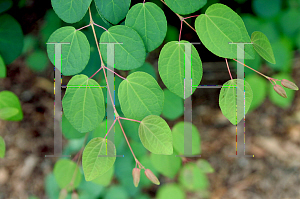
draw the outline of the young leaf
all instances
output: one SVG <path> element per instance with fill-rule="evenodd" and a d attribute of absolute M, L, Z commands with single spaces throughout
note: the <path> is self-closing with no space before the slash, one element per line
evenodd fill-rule
<path fill-rule="evenodd" d="M 85 133 L 94 130 L 99 124 L 103 119 L 105 115 L 105 106 L 103 94 L 99 84 L 95 80 L 91 79 L 84 75 L 76 75 L 69 81 L 67 89 L 62 101 L 64 113 L 66 117 L 74 128 L 81 133 Z"/>
<path fill-rule="evenodd" d="M 142 143 L 146 149 L 147 149 L 151 152 L 157 154 L 162 154 L 169 155 L 173 154 L 172 138 L 172 134 L 170 129 L 168 125 L 161 117 L 154 115 L 149 115 L 142 120 L 139 127 L 139 135 Z"/>
<path fill-rule="evenodd" d="M 206 189 L 209 187 L 209 182 L 205 174 L 199 169 L 195 163 L 187 163 L 181 170 L 179 174 L 179 182 L 183 187 L 189 191 L 205 190 Z"/>
<path fill-rule="evenodd" d="M 187 125 L 192 125 L 192 155 L 200 154 L 201 150 L 200 143 L 200 134 L 196 126 L 190 123 L 186 123 L 182 121 L 183 122 L 178 122 L 172 129 L 173 142 L 174 150 L 176 150 L 180 155 L 183 154 L 184 154 L 184 126 Z"/>
<path fill-rule="evenodd" d="M 142 169 L 138 168 L 134 168 L 132 171 L 133 181 L 135 187 L 139 187 L 138 186 L 140 179 L 140 170 Z"/>
<path fill-rule="evenodd" d="M 70 123 L 65 116 L 65 114 L 63 114 L 62 117 L 62 132 L 65 138 L 68 139 L 76 139 L 84 137 L 86 135 L 83 133 L 81 133 L 74 128 Z"/>
<path fill-rule="evenodd" d="M 142 66 L 145 60 L 146 55 L 145 48 L 144 44 L 141 37 L 136 31 L 129 27 L 122 25 L 118 25 L 110 28 L 101 35 L 100 39 L 100 43 L 123 43 L 114 45 L 115 52 L 115 68 L 121 70 L 129 70 L 137 68 Z M 100 44 L 100 48 L 102 55 L 103 59 L 107 64 L 107 44 Z"/>
<path fill-rule="evenodd" d="M 142 72 L 135 72 L 128 76 L 126 80 L 125 80 L 120 84 L 118 92 L 120 104 L 122 111 L 126 117 L 132 119 L 141 120 L 149 115 L 160 115 L 162 111 L 163 107 L 164 94 L 162 90 L 154 78 L 150 75 L 146 73 Z"/>
<path fill-rule="evenodd" d="M 53 172 L 58 185 L 62 189 L 67 189 L 65 190 L 70 191 L 73 189 L 77 188 L 81 181 L 82 175 L 78 166 L 76 163 L 70 160 L 66 159 L 61 159 L 55 163 Z"/>
<path fill-rule="evenodd" d="M 12 117 L 18 114 L 19 112 L 20 111 L 16 108 L 12 107 L 4 107 L 0 109 L 0 119 L 5 120 L 7 120 Z"/>
<path fill-rule="evenodd" d="M 114 144 L 109 140 L 98 137 L 91 140 L 86 146 L 83 152 L 82 161 L 82 165 L 86 181 L 91 181 L 107 172 L 113 165 L 116 159 L 116 150 Z"/>
<path fill-rule="evenodd" d="M 176 13 L 184 15 L 193 13 L 193 12 L 197 11 L 203 7 L 207 2 L 207 0 L 175 0 L 177 1 L 171 0 L 165 0 L 166 3 L 170 9 Z"/>
<path fill-rule="evenodd" d="M 6 67 L 3 59 L 2 58 L 0 54 L 0 78 L 5 78 L 7 74 L 6 75 L 7 71 L 6 73 Z"/>
<path fill-rule="evenodd" d="M 129 11 L 126 17 L 125 25 L 130 27 L 137 31 L 142 38 L 145 45 L 147 51 L 149 52 L 157 48 L 163 41 L 166 35 L 167 29 L 167 23 L 166 18 L 163 11 L 155 4 L 151 2 L 145 3 L 139 3 L 134 5 Z"/>
<path fill-rule="evenodd" d="M 221 89 L 219 97 L 219 105 L 223 114 L 233 125 L 237 125 L 248 111 L 251 103 L 252 101 L 253 95 L 252 90 L 249 84 L 245 81 L 241 79 L 234 79 L 226 82 Z M 244 114 L 237 114 L 237 100 L 244 105 L 244 97 L 240 98 L 242 99 L 237 99 L 237 89 L 239 89 L 243 94 L 245 89 L 245 109 L 244 108 L 244 106 L 239 108 L 241 109 L 239 110 L 246 110 Z"/>
<path fill-rule="evenodd" d="M 5 143 L 4 139 L 0 136 L 0 158 L 4 158 L 6 149 Z"/>
<path fill-rule="evenodd" d="M 157 191 L 156 199 L 185 199 L 186 197 L 184 190 L 177 184 L 173 183 L 168 183 L 168 184 L 161 185 Z"/>
<path fill-rule="evenodd" d="M 113 24 L 118 24 L 126 15 L 130 6 L 131 0 L 94 0 L 95 2 L 96 7 L 99 14 L 100 15 L 101 15 L 107 20 Z"/>
<path fill-rule="evenodd" d="M 10 107 L 8 108 L 14 108 L 18 110 L 18 113 L 10 117 L 6 117 L 5 121 L 6 120 L 11 121 L 21 121 L 23 118 L 23 113 L 22 111 L 20 102 L 17 96 L 13 93 L 9 91 L 4 91 L 0 92 L 0 110 L 4 108 Z"/>
<path fill-rule="evenodd" d="M 74 23 L 79 21 L 83 18 L 87 11 L 89 6 L 90 6 L 92 0 L 83 0 L 79 1 L 69 0 L 62 0 L 64 1 L 58 0 L 51 0 L 51 3 L 54 10 L 57 15 L 64 21 L 68 23 Z"/>
<path fill-rule="evenodd" d="M 75 30 L 75 28 L 70 26 L 66 26 L 58 29 L 51 35 L 47 42 L 47 43 L 51 43 L 66 42 L 71 44 L 62 44 L 61 59 L 61 71 L 63 75 L 68 76 L 74 75 L 79 73 L 85 68 L 88 63 L 90 56 L 90 45 L 85 35 L 80 31 Z M 55 44 L 47 44 L 47 50 L 48 56 L 51 62 L 55 65 Z"/>
<path fill-rule="evenodd" d="M 254 32 L 253 32 L 251 36 L 251 40 L 253 43 L 254 48 L 259 55 L 263 58 L 269 62 L 274 64 L 276 63 L 272 48 L 272 47 L 267 37 L 262 32 L 256 31 Z"/>
<path fill-rule="evenodd" d="M 174 120 L 180 117 L 184 112 L 184 107 L 183 100 L 178 96 L 173 93 L 167 89 L 164 89 L 164 104 L 162 113 L 163 117 L 170 120 Z"/>
<path fill-rule="evenodd" d="M 160 155 L 152 153 L 151 152 L 150 158 L 153 166 L 162 174 L 172 179 L 173 178 L 175 177 L 181 166 L 181 159 L 175 156 L 178 154 L 174 152 L 172 155 Z"/>
<path fill-rule="evenodd" d="M 144 172 L 147 178 L 153 183 L 157 185 L 160 185 L 160 181 L 158 179 L 153 173 L 150 169 L 145 169 L 145 172 Z"/>
<path fill-rule="evenodd" d="M 0 16 L 0 38 L 2 38 L 0 41 L 0 54 L 2 57 L 4 61 L 4 63 L 8 65 L 12 62 L 21 54 L 23 46 L 23 35 L 21 27 L 19 23 L 11 16 L 7 14 L 4 14 Z"/>
<path fill-rule="evenodd" d="M 229 44 L 232 43 L 251 43 L 250 38 L 246 29 L 243 21 L 239 15 L 230 8 L 225 5 L 218 3 L 212 5 L 207 9 L 205 13 L 197 17 L 195 24 L 196 31 L 200 39 L 208 50 L 209 50 L 216 55 L 225 58 L 237 58 L 237 44 Z M 252 45 L 245 45 L 245 49 L 238 49 L 245 51 L 245 59 L 254 59 L 254 53 Z"/>
<path fill-rule="evenodd" d="M 186 41 L 182 40 L 180 42 L 174 41 L 167 43 L 162 49 L 159 56 L 158 65 L 158 70 L 162 80 L 166 86 L 169 90 L 177 95 L 182 98 L 184 98 L 184 93 L 185 63 L 185 45 L 180 43 L 190 43 Z M 192 44 L 192 50 L 191 54 L 192 60 L 191 66 L 192 76 L 192 86 L 198 86 L 202 78 L 203 71 L 202 68 L 202 62 L 196 49 Z M 191 95 L 196 89 L 196 87 L 193 87 Z M 190 96 L 185 96 L 187 98 Z"/>

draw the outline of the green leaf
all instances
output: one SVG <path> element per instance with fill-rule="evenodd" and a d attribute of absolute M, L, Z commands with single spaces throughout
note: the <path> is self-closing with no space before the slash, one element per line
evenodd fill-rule
<path fill-rule="evenodd" d="M 164 83 L 169 90 L 177 95 L 182 98 L 184 98 L 184 88 L 185 68 L 185 45 L 180 44 L 176 41 L 172 41 L 164 45 L 160 53 L 158 63 L 158 70 L 161 78 Z M 191 65 L 192 67 L 192 82 L 193 86 L 197 86 L 198 86 L 202 78 L 203 71 L 202 68 L 202 62 L 196 49 L 192 44 L 192 53 L 191 51 L 192 61 Z M 196 89 L 196 87 L 192 87 L 192 94 Z M 179 43 L 189 43 L 183 40 Z M 190 96 L 185 96 L 187 98 Z"/>
<path fill-rule="evenodd" d="M 254 48 L 259 55 L 263 58 L 269 62 L 274 64 L 276 63 L 272 48 L 272 47 L 267 37 L 262 32 L 256 31 L 254 32 L 253 32 L 251 36 L 251 40 L 253 43 Z"/>
<path fill-rule="evenodd" d="M 100 43 L 124 43 L 122 44 L 115 44 L 114 46 L 115 64 L 114 68 L 121 70 L 129 70 L 141 67 L 143 65 L 146 56 L 145 47 L 141 37 L 136 31 L 131 28 L 124 25 L 118 25 L 110 28 L 102 34 L 100 39 Z M 102 55 L 103 59 L 107 64 L 107 44 L 100 44 L 100 48 Z"/>
<path fill-rule="evenodd" d="M 248 83 L 252 89 L 254 98 L 253 99 L 250 106 L 249 111 L 253 110 L 260 106 L 264 101 L 266 98 L 267 93 L 268 85 L 269 82 L 263 77 L 259 76 L 261 75 L 254 74 L 252 74 L 248 76 L 247 75 L 245 79 Z"/>
<path fill-rule="evenodd" d="M 18 113 L 17 114 L 12 116 L 12 117 L 7 118 L 6 120 L 11 121 L 21 121 L 23 118 L 23 113 L 22 111 L 20 102 L 17 96 L 13 93 L 9 91 L 4 91 L 0 92 L 0 109 L 8 107 L 12 108 L 16 108 L 18 111 Z"/>
<path fill-rule="evenodd" d="M 130 6 L 131 0 L 94 0 L 96 5 L 97 10 L 100 16 L 101 14 L 105 19 L 114 24 L 118 24 L 122 19 L 124 19 L 128 11 Z"/>
<path fill-rule="evenodd" d="M 163 117 L 170 120 L 174 120 L 180 117 L 184 112 L 184 104 L 182 99 L 178 96 L 173 93 L 167 89 L 164 89 L 164 104 L 162 113 Z"/>
<path fill-rule="evenodd" d="M 200 154 L 201 150 L 200 143 L 201 139 L 200 138 L 200 134 L 196 126 L 190 123 L 185 122 L 181 121 L 183 122 L 178 122 L 172 129 L 173 142 L 174 150 L 178 152 L 180 155 L 184 154 L 184 126 L 187 125 L 189 126 L 192 125 L 192 155 Z"/>
<path fill-rule="evenodd" d="M 23 35 L 21 27 L 19 23 L 11 16 L 7 14 L 0 15 L 0 54 L 2 57 L 6 65 L 10 64 L 11 63 L 21 54 L 23 46 Z"/>
<path fill-rule="evenodd" d="M 45 70 L 48 64 L 48 58 L 45 52 L 41 50 L 37 50 L 28 56 L 26 60 L 27 65 L 34 71 L 41 71 Z"/>
<path fill-rule="evenodd" d="M 111 182 L 113 177 L 114 171 L 114 166 L 112 166 L 109 170 L 102 175 L 98 177 L 93 180 L 92 181 L 92 182 L 97 184 L 99 185 L 106 186 L 110 185 Z"/>
<path fill-rule="evenodd" d="M 293 50 L 290 48 L 288 43 L 287 40 L 281 39 L 280 40 L 275 42 L 271 43 L 273 51 L 274 51 L 274 56 L 276 59 L 276 64 L 272 64 L 268 62 L 267 61 L 267 65 L 271 68 L 276 71 L 285 72 L 290 72 L 291 70 L 293 55 Z"/>
<path fill-rule="evenodd" d="M 278 82 L 279 86 L 280 84 L 286 92 L 287 96 L 287 98 L 284 98 L 282 97 L 274 90 L 272 84 L 269 88 L 269 98 L 272 103 L 279 107 L 286 109 L 290 107 L 292 105 L 295 94 L 295 91 L 287 88 L 283 87 L 280 82 Z M 295 82 L 292 77 L 288 74 L 282 73 L 280 73 L 273 76 L 271 77 L 273 78 L 281 80 L 282 79 L 286 79 L 290 81 Z"/>
<path fill-rule="evenodd" d="M 3 59 L 0 54 L 0 78 L 5 78 L 7 75 L 6 67 Z"/>
<path fill-rule="evenodd" d="M 5 156 L 5 154 L 6 148 L 4 139 L 0 136 L 0 158 L 4 158 Z"/>
<path fill-rule="evenodd" d="M 185 199 L 186 197 L 186 195 L 184 191 L 178 184 L 172 183 L 168 183 L 168 184 L 161 185 L 157 191 L 156 199 Z"/>
<path fill-rule="evenodd" d="M 67 189 L 67 191 L 70 191 L 77 188 L 81 181 L 82 177 L 80 170 L 77 164 L 74 162 L 70 160 L 66 159 L 61 159 L 55 163 L 53 172 L 58 185 L 62 189 Z"/>
<path fill-rule="evenodd" d="M 88 41 L 85 35 L 80 31 L 75 30 L 75 28 L 70 26 L 66 26 L 59 29 L 54 32 L 50 37 L 46 43 L 55 42 L 55 43 L 62 42 L 67 42 L 71 44 L 62 44 L 61 65 L 61 71 L 63 75 L 68 76 L 74 75 L 80 72 L 85 68 L 88 63 L 90 56 L 90 46 Z M 47 50 L 48 56 L 51 62 L 55 65 L 55 45 L 53 44 L 47 44 Z"/>
<path fill-rule="evenodd" d="M 91 181 L 107 172 L 113 165 L 116 159 L 116 150 L 114 144 L 109 140 L 98 137 L 91 140 L 86 146 L 83 152 L 82 161 L 82 165 L 86 181 Z M 103 157 L 98 157 L 100 155 Z"/>
<path fill-rule="evenodd" d="M 163 107 L 164 94 L 162 90 L 154 78 L 150 75 L 146 73 L 142 72 L 135 72 L 130 75 L 120 84 L 118 93 L 119 97 L 120 104 L 122 111 L 127 118 L 138 120 L 142 120 L 144 118 L 149 115 L 160 115 L 162 111 Z"/>
<path fill-rule="evenodd" d="M 214 173 L 215 170 L 214 169 L 207 160 L 203 159 L 198 159 L 196 163 L 196 164 L 200 170 L 204 173 Z"/>
<path fill-rule="evenodd" d="M 199 169 L 195 163 L 187 163 L 181 170 L 179 176 L 179 182 L 186 190 L 191 191 L 204 190 L 208 188 L 209 186 L 209 182 L 205 174 Z"/>
<path fill-rule="evenodd" d="M 76 139 L 84 137 L 86 135 L 83 133 L 81 133 L 74 128 L 67 119 L 63 113 L 62 118 L 62 132 L 65 138 L 68 139 Z"/>
<path fill-rule="evenodd" d="M 173 179 L 179 170 L 181 166 L 181 158 L 174 156 L 177 155 L 175 152 L 171 155 L 160 155 L 152 153 L 151 152 L 150 158 L 153 166 L 162 174 L 172 179 Z"/>
<path fill-rule="evenodd" d="M 154 115 L 149 115 L 142 120 L 139 127 L 139 136 L 144 147 L 154 154 L 162 154 L 169 155 L 173 154 L 172 138 L 172 134 L 170 129 L 168 125 L 161 117 Z"/>
<path fill-rule="evenodd" d="M 250 38 L 246 29 L 243 21 L 239 15 L 230 8 L 225 5 L 218 3 L 212 5 L 207 9 L 205 13 L 197 17 L 195 24 L 196 31 L 200 39 L 206 48 L 210 51 L 216 55 L 220 57 L 234 59 L 232 58 L 237 58 L 237 44 L 229 44 L 232 43 L 251 43 Z M 245 49 L 238 49 L 245 51 L 245 59 L 254 59 L 254 53 L 252 45 L 245 45 Z"/>
<path fill-rule="evenodd" d="M 0 13 L 4 12 L 11 8 L 13 4 L 12 0 L 0 0 Z"/>
<path fill-rule="evenodd" d="M 270 18 L 275 16 L 280 12 L 281 8 L 282 1 L 280 0 L 253 0 L 252 3 L 253 10 L 259 17 L 266 18 Z"/>
<path fill-rule="evenodd" d="M 140 67 L 130 71 L 129 74 L 131 74 L 138 71 L 143 72 L 145 72 L 149 74 L 157 80 L 157 77 L 156 72 L 154 68 L 150 63 L 146 62 Z"/>
<path fill-rule="evenodd" d="M 92 0 L 83 0 L 79 1 L 69 0 L 62 0 L 64 1 L 58 0 L 51 0 L 51 3 L 54 10 L 57 15 L 64 21 L 68 23 L 74 23 L 79 21 L 83 18 L 87 11 L 89 6 L 90 6 Z"/>
<path fill-rule="evenodd" d="M 99 84 L 95 80 L 91 79 L 84 75 L 76 75 L 69 81 L 67 89 L 62 101 L 64 113 L 66 117 L 74 128 L 78 131 L 82 133 L 88 132 L 94 130 L 99 124 L 103 119 L 105 115 L 105 106 L 103 94 Z"/>
<path fill-rule="evenodd" d="M 0 111 L 0 119 L 5 120 L 7 120 L 12 117 L 18 114 L 19 112 L 20 111 L 16 108 L 12 107 L 3 107 L 5 108 L 1 108 Z"/>
<path fill-rule="evenodd" d="M 137 31 L 143 40 L 143 41 L 148 52 L 152 51 L 158 47 L 163 41 L 166 35 L 167 29 L 167 23 L 166 18 L 163 11 L 155 4 L 151 2 L 145 3 L 139 3 L 134 5 L 129 11 L 126 17 L 125 25 L 130 27 Z"/>
<path fill-rule="evenodd" d="M 171 10 L 178 14 L 182 14 L 184 15 L 193 13 L 193 12 L 197 11 L 203 7 L 207 2 L 207 0 L 171 0 L 165 0 L 166 3 Z"/>
<path fill-rule="evenodd" d="M 241 120 L 244 116 L 244 114 L 237 114 L 237 89 L 241 90 L 243 94 L 245 90 L 245 114 L 247 113 L 250 107 L 250 105 L 252 101 L 253 95 L 251 87 L 247 82 L 241 79 L 235 79 L 227 81 L 223 86 L 222 86 L 219 97 L 219 105 L 223 114 L 233 125 L 237 125 Z M 244 97 L 242 97 L 239 102 L 240 103 L 244 104 Z M 239 87 L 240 85 L 244 85 L 243 87 Z"/>

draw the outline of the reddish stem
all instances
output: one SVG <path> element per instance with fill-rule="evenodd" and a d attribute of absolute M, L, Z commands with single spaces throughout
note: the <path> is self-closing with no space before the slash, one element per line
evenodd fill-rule
<path fill-rule="evenodd" d="M 105 140 L 106 138 L 106 137 L 114 125 L 116 121 L 116 118 L 113 123 L 104 137 Z"/>
<path fill-rule="evenodd" d="M 126 78 L 123 77 L 110 69 L 105 66 L 103 67 L 112 72 L 121 78 L 125 80 Z"/>
<path fill-rule="evenodd" d="M 96 75 L 102 68 L 101 66 L 89 79 L 90 79 Z"/>
<path fill-rule="evenodd" d="M 106 31 L 108 30 L 102 26 L 99 25 L 94 22 L 93 23 L 93 24 L 105 30 Z"/>
<path fill-rule="evenodd" d="M 244 65 L 245 66 L 259 74 L 268 79 L 271 78 L 265 75 L 250 67 L 244 64 Z M 236 60 L 236 59 L 232 59 L 235 61 L 241 64 L 243 64 L 242 62 Z"/>
<path fill-rule="evenodd" d="M 121 119 L 126 120 L 133 121 L 141 123 L 141 121 L 136 120 L 127 118 L 119 117 Z"/>
<path fill-rule="evenodd" d="M 179 43 L 181 39 L 181 35 L 183 22 L 181 19 L 181 24 L 179 36 Z"/>
<path fill-rule="evenodd" d="M 196 15 L 192 16 L 186 17 L 183 19 L 186 19 L 199 16 L 200 15 Z"/>
<path fill-rule="evenodd" d="M 91 24 L 89 24 L 87 25 L 82 27 L 78 29 L 75 30 L 78 31 L 87 27 L 91 26 Z"/>
<path fill-rule="evenodd" d="M 228 70 L 231 80 L 233 79 L 230 71 L 229 65 L 226 57 L 225 59 Z"/>

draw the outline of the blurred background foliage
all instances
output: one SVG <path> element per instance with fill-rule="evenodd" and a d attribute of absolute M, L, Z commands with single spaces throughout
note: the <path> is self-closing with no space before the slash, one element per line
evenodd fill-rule
<path fill-rule="evenodd" d="M 140 142 L 138 135 L 138 124 L 130 121 L 121 121 L 130 140 L 133 150 L 138 158 L 145 167 L 151 169 L 154 174 L 164 176 L 161 179 L 162 185 L 156 190 L 148 179 L 141 172 L 141 180 L 138 188 L 134 188 L 131 171 L 135 166 L 134 160 L 118 126 L 115 127 L 117 155 L 124 155 L 124 158 L 117 158 L 114 167 L 100 178 L 90 182 L 86 182 L 83 177 L 76 191 L 81 199 L 95 199 L 99 198 L 110 199 L 125 199 L 129 198 L 144 199 L 155 197 L 159 199 L 183 199 L 187 197 L 187 193 L 193 193 L 193 198 L 209 198 L 209 182 L 206 174 L 214 172 L 214 170 L 207 161 L 203 160 L 184 164 L 179 158 L 173 158 L 166 156 L 150 155 Z M 28 0 L 0 0 L 0 78 L 6 78 L 6 68 L 20 55 L 25 62 L 27 67 L 39 76 L 43 76 L 46 70 L 54 66 L 50 63 L 46 51 L 46 44 L 49 37 L 59 27 L 71 25 L 60 20 L 51 7 L 50 1 L 46 3 L 38 3 Z M 206 5 L 200 10 L 190 15 L 197 15 L 205 12 L 209 5 L 219 2 L 229 6 L 241 16 L 250 35 L 255 31 L 261 31 L 267 36 L 271 43 L 277 64 L 267 63 L 256 54 L 255 59 L 244 61 L 247 65 L 273 78 L 293 80 L 291 76 L 293 61 L 296 51 L 300 49 L 300 0 L 236 0 L 232 1 L 218 0 L 208 0 Z M 271 83 L 261 76 L 245 67 L 245 79 L 251 85 L 254 96 L 250 109 L 252 111 L 256 109 L 268 98 L 273 104 L 282 108 L 287 108 L 291 106 L 295 93 L 289 89 L 285 89 L 289 98 L 280 98 L 273 89 Z M 62 125 L 64 137 L 69 140 L 64 149 L 64 155 L 74 155 L 79 151 L 84 143 L 84 137 L 73 128 L 63 115 Z M 162 115 L 167 121 L 174 121 L 183 116 L 183 100 L 177 97 L 168 90 L 164 88 L 165 102 Z M 151 0 L 163 9 L 168 21 L 168 29 L 165 42 L 178 40 L 180 21 L 171 11 L 158 0 Z M 81 31 L 86 34 L 91 46 L 91 54 L 88 66 L 80 73 L 90 76 L 99 68 L 100 62 L 91 28 L 86 28 Z M 51 199 L 57 199 L 61 190 L 52 172 L 45 179 L 45 193 Z M 130 71 L 120 71 L 121 75 L 126 75 L 136 71 L 145 71 L 158 80 L 158 75 L 153 58 L 149 52 L 145 65 L 140 68 Z M 212 54 L 202 45 L 195 45 L 203 62 L 212 62 L 223 61 L 225 60 Z M 192 42 L 199 42 L 197 35 L 184 24 L 182 35 L 182 39 Z M 106 122 L 104 121 L 89 135 L 88 140 L 105 135 Z M 111 25 L 97 14 L 94 3 L 92 3 L 93 18 L 96 23 L 108 29 Z M 80 22 L 72 24 L 76 29 L 89 24 L 89 18 L 87 14 Z M 93 77 L 102 85 L 106 84 L 101 72 Z M 26 10 L 33 11 L 38 10 L 31 5 L 41 6 L 40 11 L 32 15 L 28 14 Z M 122 79 L 116 77 L 116 93 Z M 102 29 L 96 28 L 98 38 L 103 33 Z M 232 71 L 235 71 L 236 66 L 235 62 L 230 62 Z M 194 26 L 194 18 L 186 20 Z M 121 113 L 117 97 L 116 105 L 119 112 Z M 143 2 L 133 0 L 131 5 Z M 160 48 L 151 53 L 158 55 Z M 1 38 L 9 38 L 5 41 Z M 71 198 L 70 192 L 67 198 Z M 26 17 L 30 19 L 21 20 Z"/>

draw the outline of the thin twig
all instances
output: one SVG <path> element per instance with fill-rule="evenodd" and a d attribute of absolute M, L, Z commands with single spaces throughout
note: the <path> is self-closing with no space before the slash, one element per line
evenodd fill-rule
<path fill-rule="evenodd" d="M 146 168 L 139 162 L 134 153 L 132 149 L 125 133 L 120 121 L 120 118 L 117 118 L 121 128 L 123 134 L 127 143 L 134 158 L 136 162 L 137 163 L 144 169 Z"/>

